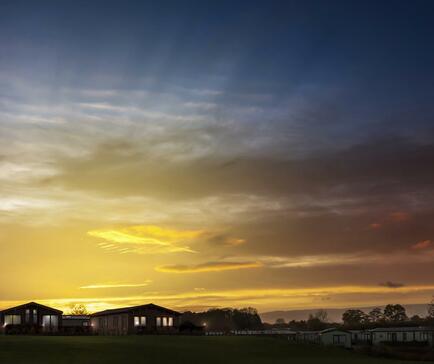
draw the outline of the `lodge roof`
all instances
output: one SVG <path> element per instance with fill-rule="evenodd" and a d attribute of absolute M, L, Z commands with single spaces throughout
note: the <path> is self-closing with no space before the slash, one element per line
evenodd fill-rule
<path fill-rule="evenodd" d="M 419 331 L 430 331 L 430 332 L 434 331 L 434 328 L 432 327 L 390 327 L 388 328 L 377 328 L 369 330 L 371 332 L 401 332 L 406 331 L 404 332 Z"/>
<path fill-rule="evenodd" d="M 338 331 L 348 333 L 352 333 L 349 331 L 344 329 L 334 328 L 327 328 L 329 329 L 325 329 L 321 331 L 320 330 L 320 334 L 323 334 L 335 331 Z"/>
<path fill-rule="evenodd" d="M 24 309 L 28 307 L 32 307 L 37 306 L 38 308 L 47 310 L 55 312 L 59 314 L 60 314 L 64 313 L 60 310 L 50 307 L 34 302 L 29 302 L 24 304 L 13 307 L 8 308 L 1 311 L 0 312 L 1 313 L 8 313 L 6 312 L 22 309 Z"/>
<path fill-rule="evenodd" d="M 150 304 L 128 307 L 114 309 L 110 309 L 94 313 L 91 316 L 95 317 L 96 316 L 112 315 L 113 314 L 127 313 L 140 309 L 153 309 L 157 310 L 162 311 L 169 314 L 178 316 L 182 314 L 178 312 L 171 310 L 167 308 L 150 303 Z"/>

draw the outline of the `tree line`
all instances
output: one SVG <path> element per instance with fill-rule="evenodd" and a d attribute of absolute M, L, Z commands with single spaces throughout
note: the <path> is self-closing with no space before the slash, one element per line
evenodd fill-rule
<path fill-rule="evenodd" d="M 251 307 L 236 309 L 232 308 L 210 309 L 204 312 L 193 312 L 189 311 L 182 314 L 181 321 L 181 329 L 184 327 L 190 327 L 194 325 L 198 327 L 204 327 L 210 331 L 222 331 L 227 332 L 233 330 L 240 330 L 247 329 L 254 330 L 261 329 L 263 326 L 261 319 L 256 309 Z"/>
<path fill-rule="evenodd" d="M 350 328 L 368 328 L 373 326 L 380 327 L 392 326 L 398 324 L 404 326 L 409 326 L 434 325 L 434 297 L 431 302 L 428 304 L 426 316 L 422 317 L 418 315 L 415 315 L 408 317 L 406 310 L 401 304 L 387 304 L 382 311 L 378 306 L 367 313 L 358 309 L 350 309 L 344 312 L 342 318 L 344 325 Z"/>
<path fill-rule="evenodd" d="M 335 323 L 329 322 L 326 310 L 318 310 L 315 314 L 310 314 L 307 320 L 301 320 L 299 321 L 293 320 L 286 323 L 284 319 L 277 319 L 275 323 L 267 326 L 282 328 L 284 327 L 296 330 L 322 330 L 331 327 L 343 327 L 349 329 L 367 329 L 376 327 L 401 326 L 434 326 L 434 296 L 427 308 L 427 314 L 423 317 L 416 315 L 408 317 L 405 307 L 399 304 L 388 304 L 383 309 L 376 307 L 368 312 L 358 309 L 349 309 L 344 312 L 342 316 L 342 323 Z"/>

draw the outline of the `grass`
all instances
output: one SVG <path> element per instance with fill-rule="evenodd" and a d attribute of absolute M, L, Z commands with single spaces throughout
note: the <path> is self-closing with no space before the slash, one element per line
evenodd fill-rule
<path fill-rule="evenodd" d="M 11 364 L 77 364 L 122 364 L 126 363 L 137 364 L 144 363 L 169 364 L 199 363 L 214 364 L 219 363 L 230 364 L 234 363 L 263 364 L 285 363 L 304 364 L 318 363 L 323 364 L 375 364 L 379 363 L 392 364 L 404 363 L 409 364 L 416 362 L 389 360 L 363 356 L 338 348 L 326 348 L 291 344 L 282 339 L 251 337 L 199 337 L 177 336 L 133 336 L 115 337 L 111 336 L 69 337 L 27 336 L 0 336 L 0 363 Z"/>

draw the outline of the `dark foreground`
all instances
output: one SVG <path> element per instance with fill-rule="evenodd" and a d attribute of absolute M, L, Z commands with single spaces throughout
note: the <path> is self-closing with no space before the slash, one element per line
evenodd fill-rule
<path fill-rule="evenodd" d="M 64 337 L 0 336 L 0 364 L 59 364 L 68 363 L 93 364 L 154 363 L 163 364 L 167 363 L 174 364 L 214 363 L 235 364 L 245 363 L 254 364 L 292 363 L 297 364 L 311 363 L 330 364 L 348 364 L 355 363 L 366 364 L 387 363 L 392 364 L 405 363 L 410 364 L 416 362 L 389 360 L 369 357 L 356 354 L 342 349 L 332 348 L 328 349 L 314 346 L 306 346 L 290 344 L 285 340 L 269 338 L 245 337 L 203 337 L 173 336 L 139 336 L 117 337 Z"/>

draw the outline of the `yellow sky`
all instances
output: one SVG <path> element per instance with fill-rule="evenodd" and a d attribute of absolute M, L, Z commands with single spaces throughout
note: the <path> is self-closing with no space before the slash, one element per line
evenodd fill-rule
<path fill-rule="evenodd" d="M 50 109 L 50 99 L 38 100 L 36 89 L 23 86 L 36 107 L 64 115 L 65 121 L 46 124 L 1 124 L 0 163 L 0 248 L 1 252 L 0 307 L 33 300 L 53 305 L 66 311 L 75 303 L 84 303 L 92 310 L 151 302 L 177 309 L 202 309 L 225 306 L 255 306 L 261 311 L 311 307 L 339 307 L 397 303 L 427 303 L 433 294 L 434 246 L 430 222 L 430 205 L 416 198 L 391 196 L 386 190 L 373 197 L 370 187 L 360 187 L 361 180 L 370 186 L 372 182 L 353 163 L 338 171 L 323 167 L 329 159 L 282 156 L 249 127 L 240 125 L 235 137 L 233 126 L 222 125 L 206 115 L 187 114 L 178 94 L 158 95 L 160 112 L 149 116 L 145 109 L 138 117 L 136 108 L 130 109 L 125 99 L 145 102 L 143 95 L 125 91 L 91 93 L 87 90 L 69 91 L 58 108 Z M 113 94 L 119 99 L 100 102 L 98 108 L 80 105 L 88 98 L 103 98 Z M 123 105 L 122 112 L 112 114 L 116 103 Z M 175 103 L 172 111 L 164 108 L 171 99 Z"/>

